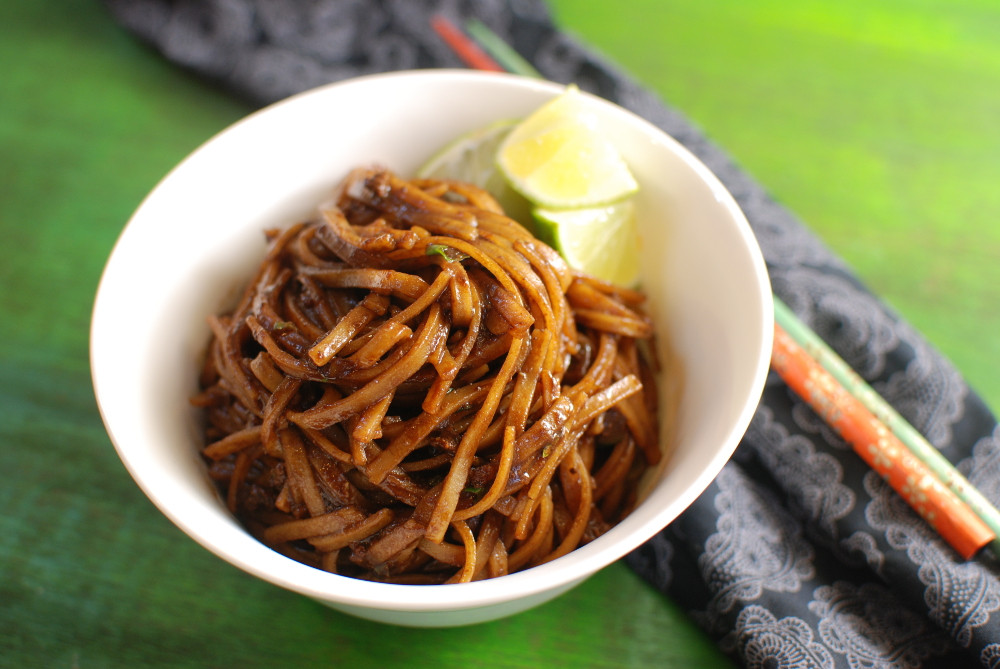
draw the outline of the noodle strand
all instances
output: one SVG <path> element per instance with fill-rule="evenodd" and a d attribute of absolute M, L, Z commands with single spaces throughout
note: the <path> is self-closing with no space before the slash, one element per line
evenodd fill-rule
<path fill-rule="evenodd" d="M 408 584 L 462 583 L 505 575 L 558 558 L 588 543 L 626 516 L 637 502 L 639 477 L 660 458 L 656 370 L 670 371 L 665 395 L 673 404 L 682 384 L 675 360 L 660 369 L 648 358 L 653 323 L 643 312 L 643 295 L 571 270 L 557 253 L 503 213 L 493 196 L 471 184 L 429 179 L 409 181 L 381 168 L 351 171 L 312 220 L 266 233 L 268 250 L 232 312 L 208 318 L 212 337 L 199 373 L 200 390 L 190 401 L 205 417 L 203 458 L 228 507 L 260 540 L 288 557 L 343 576 Z"/>

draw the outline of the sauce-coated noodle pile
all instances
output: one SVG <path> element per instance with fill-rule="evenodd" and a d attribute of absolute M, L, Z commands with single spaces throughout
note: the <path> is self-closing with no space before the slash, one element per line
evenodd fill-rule
<path fill-rule="evenodd" d="M 355 170 L 313 221 L 268 233 L 269 251 L 233 314 L 210 318 L 213 334 L 194 404 L 205 409 L 207 443 L 202 453 L 231 510 L 264 543 L 293 558 L 322 569 L 358 578 L 401 583 L 465 582 L 521 570 L 554 559 L 599 536 L 631 510 L 638 476 L 659 459 L 653 376 L 641 341 L 653 334 L 637 292 L 608 285 L 571 270 L 557 254 L 504 214 L 488 193 L 463 183 L 405 180 L 385 170 Z"/>

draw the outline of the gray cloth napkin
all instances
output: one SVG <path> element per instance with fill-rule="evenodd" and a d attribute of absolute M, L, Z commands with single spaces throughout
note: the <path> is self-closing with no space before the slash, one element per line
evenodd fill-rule
<path fill-rule="evenodd" d="M 756 415 L 734 457 L 702 496 L 672 524 L 626 559 L 634 570 L 681 605 L 730 654 L 748 667 L 937 667 L 976 664 L 1000 668 L 1000 583 L 996 563 L 986 555 L 965 563 L 803 403 L 777 377 L 771 377 Z M 120 23 L 172 61 L 262 105 L 321 84 L 366 73 L 424 67 L 461 67 L 461 63 L 429 27 L 432 15 L 442 13 L 461 26 L 472 17 L 482 21 L 555 82 L 573 82 L 642 115 L 679 140 L 719 176 L 743 208 L 763 249 L 775 292 L 994 502 L 1000 501 L 1000 438 L 995 419 L 948 362 L 854 278 L 849 268 L 682 115 L 553 24 L 545 5 L 537 0 L 201 0 L 105 0 Z"/>

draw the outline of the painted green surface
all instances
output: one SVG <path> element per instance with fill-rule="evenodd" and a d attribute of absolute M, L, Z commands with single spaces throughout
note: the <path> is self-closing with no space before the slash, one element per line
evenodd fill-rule
<path fill-rule="evenodd" d="M 824 1 L 743 0 L 588 2 L 557 0 L 551 3 L 562 24 L 615 61 L 684 112 L 850 264 L 861 278 L 951 359 L 992 407 L 1000 407 L 1000 134 L 1000 5 L 994 0 L 948 0 Z"/>
<path fill-rule="evenodd" d="M 40 0 L 0 4 L 0 462 L 0 667 L 438 666 L 443 667 L 724 667 L 720 655 L 675 605 L 617 564 L 551 604 L 505 620 L 457 630 L 410 630 L 356 620 L 243 575 L 195 545 L 151 507 L 119 463 L 101 424 L 90 386 L 86 347 L 89 314 L 101 267 L 125 221 L 151 187 L 188 152 L 250 109 L 167 64 L 118 29 L 95 0 Z M 859 0 L 835 4 L 726 1 L 556 0 L 552 5 L 561 21 L 683 109 L 856 267 L 863 277 L 950 355 L 996 406 L 1000 398 L 993 298 L 999 289 L 1000 230 L 991 220 L 1000 209 L 998 145 L 1000 9 L 987 3 L 885 2 L 875 7 Z"/>
<path fill-rule="evenodd" d="M 250 109 L 171 66 L 120 31 L 95 1 L 50 0 L 26 3 L 0 3 L 0 229 L 0 647 L 0 667 L 307 667 L 311 666 L 452 667 L 718 667 L 718 653 L 679 609 L 618 564 L 557 600 L 517 617 L 464 629 L 422 630 L 396 628 L 354 619 L 250 577 L 215 558 L 174 528 L 143 496 L 119 462 L 101 424 L 90 385 L 87 351 L 90 309 L 103 264 L 127 218 L 155 183 L 190 151 Z"/>

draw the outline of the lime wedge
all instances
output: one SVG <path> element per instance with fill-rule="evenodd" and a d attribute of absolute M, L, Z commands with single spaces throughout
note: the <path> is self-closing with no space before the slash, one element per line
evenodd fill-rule
<path fill-rule="evenodd" d="M 500 144 L 496 158 L 498 167 L 513 187 L 534 204 L 551 209 L 580 208 L 602 206 L 623 200 L 638 190 L 638 184 L 616 148 L 599 130 L 596 118 L 576 86 L 570 84 L 563 93 L 542 106 L 514 127 Z"/>
<path fill-rule="evenodd" d="M 540 239 L 557 250 L 572 267 L 619 285 L 634 286 L 638 280 L 639 243 L 632 196 L 639 186 L 616 148 L 599 131 L 595 118 L 578 89 L 572 85 L 523 120 L 505 120 L 465 133 L 434 154 L 417 172 L 417 177 L 460 180 L 478 185 L 492 194 L 510 217 L 525 225 Z"/>
<path fill-rule="evenodd" d="M 597 277 L 624 287 L 633 287 L 639 280 L 639 241 L 634 202 L 631 198 L 605 206 L 579 209 L 555 209 L 535 208 L 534 213 L 537 222 L 538 236 L 561 254 L 571 266 Z"/>
<path fill-rule="evenodd" d="M 423 165 L 416 172 L 417 177 L 424 178 L 456 180 L 474 184 L 488 191 L 496 199 L 508 216 L 532 228 L 531 206 L 524 197 L 514 190 L 497 168 L 496 157 L 499 146 L 519 121 L 515 120 L 502 120 L 463 134 L 439 150 Z"/>

